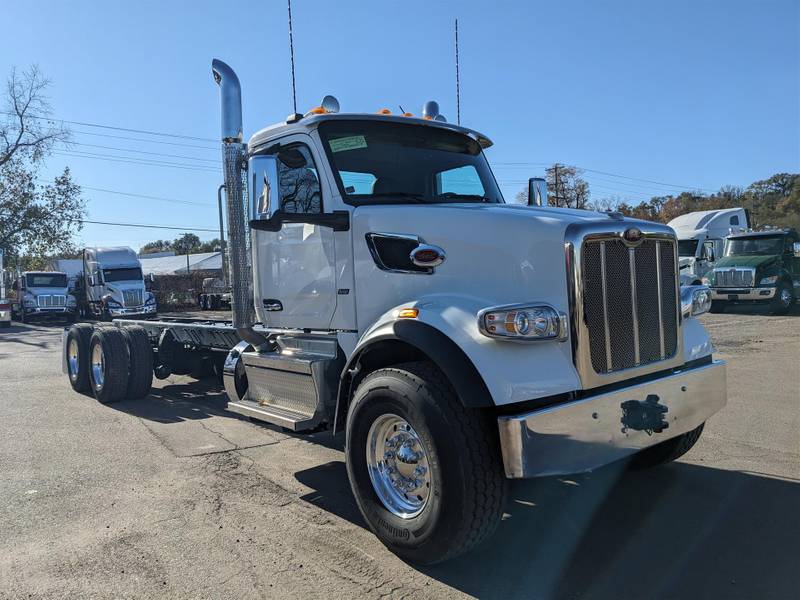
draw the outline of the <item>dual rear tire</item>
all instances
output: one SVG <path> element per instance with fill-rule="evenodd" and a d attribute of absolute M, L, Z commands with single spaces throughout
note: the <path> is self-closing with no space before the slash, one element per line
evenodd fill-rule
<path fill-rule="evenodd" d="M 126 399 L 137 399 L 148 395 L 152 383 L 153 367 L 153 353 L 146 331 L 138 326 L 122 328 L 110 327 L 95 327 L 91 324 L 79 323 L 71 327 L 67 335 L 66 355 L 67 359 L 67 371 L 72 388 L 81 393 L 92 393 L 99 402 L 106 404 Z"/>

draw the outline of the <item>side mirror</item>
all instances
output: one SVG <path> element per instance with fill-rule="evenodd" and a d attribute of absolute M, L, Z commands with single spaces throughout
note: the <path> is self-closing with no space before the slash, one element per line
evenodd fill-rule
<path fill-rule="evenodd" d="M 267 220 L 279 209 L 279 192 L 278 159 L 273 155 L 257 155 L 249 158 L 248 165 L 249 190 L 251 199 L 251 220 Z"/>
<path fill-rule="evenodd" d="M 19 284 L 17 280 L 15 280 L 12 284 L 12 290 L 17 291 L 19 291 Z"/>
<path fill-rule="evenodd" d="M 796 258 L 800 258 L 800 242 L 794 242 L 793 245 L 793 253 Z"/>
<path fill-rule="evenodd" d="M 715 262 L 715 253 L 714 246 L 713 242 L 705 242 L 703 248 L 703 254 L 702 258 L 710 262 Z"/>
<path fill-rule="evenodd" d="M 541 178 L 530 178 L 528 184 L 528 195 L 527 206 L 548 206 L 547 193 L 547 184 L 545 179 Z"/>

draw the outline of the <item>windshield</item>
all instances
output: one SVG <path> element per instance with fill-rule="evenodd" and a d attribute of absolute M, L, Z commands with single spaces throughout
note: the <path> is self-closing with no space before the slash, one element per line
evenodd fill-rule
<path fill-rule="evenodd" d="M 741 255 L 777 255 L 781 253 L 783 249 L 784 240 L 783 236 L 761 236 L 750 238 L 736 238 L 728 239 L 725 245 L 724 256 Z"/>
<path fill-rule="evenodd" d="M 65 274 L 61 273 L 40 273 L 38 274 L 30 274 L 26 275 L 26 286 L 29 288 L 42 287 L 67 288 L 67 278 Z"/>
<path fill-rule="evenodd" d="M 678 240 L 678 252 L 680 257 L 696 257 L 696 249 L 698 244 L 698 240 L 690 239 L 686 240 Z"/>
<path fill-rule="evenodd" d="M 133 268 L 103 269 L 103 275 L 105 283 L 120 281 L 130 281 L 137 280 L 141 281 L 143 278 L 141 269 L 138 266 Z"/>
<path fill-rule="evenodd" d="M 464 134 L 435 127 L 390 122 L 354 120 L 350 121 L 326 121 L 319 126 L 320 135 L 342 196 L 347 203 L 356 205 L 369 204 L 476 202 L 503 203 L 503 198 L 478 143 Z"/>

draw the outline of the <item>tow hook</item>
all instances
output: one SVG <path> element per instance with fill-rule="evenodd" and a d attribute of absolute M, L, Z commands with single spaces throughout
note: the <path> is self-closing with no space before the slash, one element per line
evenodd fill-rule
<path fill-rule="evenodd" d="M 669 411 L 668 407 L 659 403 L 660 397 L 655 394 L 649 394 L 644 401 L 636 400 L 630 400 L 626 401 L 621 404 L 622 412 L 621 422 L 623 426 L 621 432 L 626 434 L 629 429 L 636 431 L 643 431 L 650 435 L 654 433 L 660 433 L 669 427 L 668 422 L 664 419 L 664 415 Z"/>

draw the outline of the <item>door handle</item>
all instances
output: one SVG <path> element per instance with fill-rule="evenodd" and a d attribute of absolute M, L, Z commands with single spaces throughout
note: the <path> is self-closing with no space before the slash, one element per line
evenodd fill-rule
<path fill-rule="evenodd" d="M 263 299 L 262 304 L 264 309 L 268 311 L 282 311 L 283 307 L 281 301 L 274 299 Z"/>

